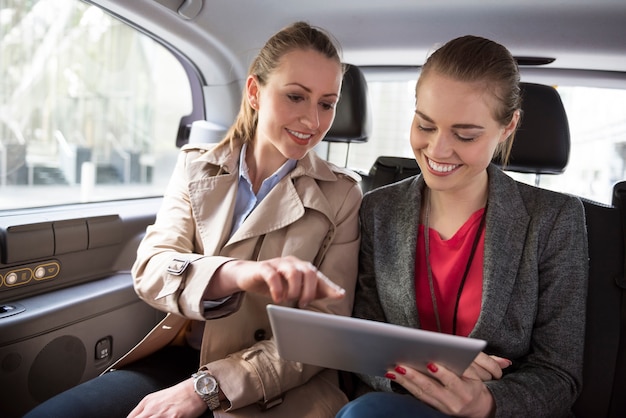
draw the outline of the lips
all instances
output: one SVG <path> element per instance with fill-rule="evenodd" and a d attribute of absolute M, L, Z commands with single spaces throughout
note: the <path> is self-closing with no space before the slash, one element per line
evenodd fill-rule
<path fill-rule="evenodd" d="M 288 129 L 285 130 L 294 138 L 294 141 L 301 145 L 307 145 L 313 136 L 312 134 L 307 134 L 300 132 L 295 131 Z"/>
<path fill-rule="evenodd" d="M 427 157 L 427 161 L 429 166 L 431 170 L 437 173 L 444 174 L 451 172 L 460 166 L 459 164 L 448 164 L 435 162 Z"/>

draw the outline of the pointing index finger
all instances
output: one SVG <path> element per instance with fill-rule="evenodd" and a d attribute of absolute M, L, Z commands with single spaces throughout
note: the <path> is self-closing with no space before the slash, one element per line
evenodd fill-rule
<path fill-rule="evenodd" d="M 339 299 L 345 296 L 346 290 L 335 283 L 320 271 L 318 269 L 317 276 L 319 285 L 318 288 L 318 297 L 320 298 L 329 297 L 335 299 Z"/>

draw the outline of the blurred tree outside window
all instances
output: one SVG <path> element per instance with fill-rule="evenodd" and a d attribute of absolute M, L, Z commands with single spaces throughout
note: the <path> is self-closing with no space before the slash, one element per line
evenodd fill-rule
<path fill-rule="evenodd" d="M 175 143 L 179 120 L 191 111 L 191 94 L 186 74 L 177 59 L 163 46 L 129 26 L 107 15 L 100 9 L 77 0 L 0 0 L 0 210 L 90 201 L 99 201 L 162 195 L 177 155 Z"/>

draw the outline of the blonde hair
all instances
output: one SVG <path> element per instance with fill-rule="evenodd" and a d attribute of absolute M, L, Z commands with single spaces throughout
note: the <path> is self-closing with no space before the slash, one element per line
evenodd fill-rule
<path fill-rule="evenodd" d="M 493 94 L 500 104 L 494 111 L 494 118 L 503 126 L 509 125 L 516 111 L 521 111 L 520 77 L 517 62 L 505 47 L 491 40 L 476 36 L 467 35 L 451 40 L 434 52 L 427 60 L 423 67 L 417 83 L 415 92 L 416 96 L 422 81 L 432 71 L 464 82 L 485 82 L 485 88 Z M 494 158 L 499 158 L 503 166 L 508 163 L 515 134 L 515 129 L 506 140 L 499 144 L 494 153 Z"/>
<path fill-rule="evenodd" d="M 269 77 L 279 65 L 282 57 L 293 50 L 313 50 L 338 63 L 345 72 L 344 66 L 341 62 L 339 45 L 327 32 L 320 28 L 312 26 L 305 22 L 299 21 L 284 28 L 272 36 L 265 44 L 253 61 L 248 71 L 248 75 L 254 75 L 261 86 L 265 85 Z M 249 143 L 255 137 L 258 120 L 257 111 L 251 107 L 247 100 L 246 88 L 244 88 L 239 112 L 235 121 L 226 134 L 219 146 L 230 144 L 237 138 Z"/>

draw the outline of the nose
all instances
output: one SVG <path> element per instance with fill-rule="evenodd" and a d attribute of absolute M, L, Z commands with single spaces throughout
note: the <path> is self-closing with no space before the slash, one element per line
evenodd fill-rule
<path fill-rule="evenodd" d="M 302 123 L 309 129 L 314 130 L 319 128 L 320 124 L 319 111 L 317 103 L 312 103 L 307 106 L 305 110 L 300 119 L 301 123 Z"/>
<path fill-rule="evenodd" d="M 435 159 L 438 158 L 444 158 L 449 156 L 452 148 L 451 143 L 452 139 L 449 133 L 439 130 L 432 135 L 431 135 L 428 147 L 431 158 Z"/>

